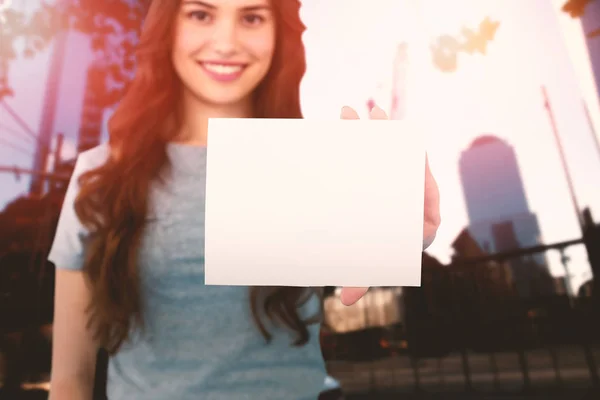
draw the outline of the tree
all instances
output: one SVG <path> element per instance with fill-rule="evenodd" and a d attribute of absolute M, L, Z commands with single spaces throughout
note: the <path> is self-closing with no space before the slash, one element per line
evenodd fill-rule
<path fill-rule="evenodd" d="M 99 55 L 100 67 L 105 71 L 105 81 L 96 82 L 92 88 L 100 107 L 109 107 L 117 103 L 122 96 L 126 84 L 133 75 L 135 67 L 135 49 L 139 36 L 143 20 L 150 0 L 79 0 L 66 11 L 70 21 L 70 27 L 91 36 L 93 50 Z"/>
<path fill-rule="evenodd" d="M 570 15 L 571 17 L 576 18 L 583 16 L 587 5 L 597 0 L 567 0 L 562 7 L 562 11 Z"/>
<path fill-rule="evenodd" d="M 459 36 L 445 35 L 440 36 L 431 47 L 433 62 L 436 67 L 443 72 L 452 72 L 456 71 L 458 63 L 458 56 L 462 53 L 469 55 L 478 54 L 486 55 L 488 45 L 495 37 L 496 32 L 500 25 L 500 23 L 491 19 L 487 16 L 479 25 L 477 29 L 463 27 Z"/>
<path fill-rule="evenodd" d="M 8 80 L 8 67 L 10 62 L 19 56 L 15 45 L 20 42 L 25 43 L 23 57 L 31 57 L 46 48 L 58 34 L 70 29 L 87 34 L 91 37 L 92 47 L 96 55 L 96 62 L 100 64 L 105 74 L 103 82 L 95 82 L 92 89 L 100 107 L 108 107 L 115 104 L 121 98 L 125 85 L 131 76 L 135 66 L 135 47 L 149 0 L 74 0 L 65 4 L 50 4 L 44 1 L 39 9 L 29 16 L 13 9 L 5 11 L 5 23 L 0 24 L 1 39 L 0 45 L 0 99 L 14 94 Z"/>
<path fill-rule="evenodd" d="M 23 56 L 28 57 L 32 57 L 35 53 L 44 49 L 52 40 L 61 23 L 57 18 L 59 15 L 54 12 L 54 8 L 44 2 L 38 11 L 29 17 L 23 13 L 11 8 L 3 9 L 2 14 L 3 19 L 0 25 L 0 101 L 5 97 L 13 95 L 13 91 L 8 82 L 8 68 L 11 61 L 17 58 L 18 54 L 15 45 L 22 40 L 23 46 Z"/>
<path fill-rule="evenodd" d="M 142 22 L 150 0 L 73 0 L 67 4 L 52 5 L 44 1 L 40 9 L 29 16 L 12 9 L 5 12 L 6 23 L 0 25 L 0 33 L 3 39 L 0 44 L 0 101 L 4 97 L 14 95 L 8 81 L 8 64 L 18 56 L 15 46 L 21 39 L 25 44 L 23 56 L 30 57 L 45 49 L 60 32 L 70 29 L 90 35 L 97 60 L 104 74 L 103 79 L 93 83 L 92 91 L 99 107 L 109 107 L 117 103 L 122 96 L 126 84 L 132 75 L 135 67 L 135 46 L 139 37 Z M 431 46 L 432 60 L 435 66 L 446 73 L 456 71 L 458 54 L 485 54 L 488 44 L 494 37 L 500 23 L 487 18 L 479 24 L 477 29 L 464 28 L 458 37 L 443 35 Z"/>
<path fill-rule="evenodd" d="M 597 1 L 599 0 L 569 0 L 562 6 L 562 11 L 568 14 L 573 18 L 580 18 L 584 16 L 587 6 L 593 2 Z M 589 38 L 596 37 L 600 36 L 600 24 L 597 29 L 595 29 L 590 32 L 586 32 L 586 36 Z"/>

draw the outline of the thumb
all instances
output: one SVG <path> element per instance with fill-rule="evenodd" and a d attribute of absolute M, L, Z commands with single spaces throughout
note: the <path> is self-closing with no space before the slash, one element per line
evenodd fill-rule
<path fill-rule="evenodd" d="M 359 119 L 359 115 L 358 114 L 355 110 L 348 106 L 344 106 L 341 111 L 341 116 L 340 114 L 341 119 L 352 120 Z"/>
<path fill-rule="evenodd" d="M 353 305 L 355 303 L 361 298 L 365 295 L 369 288 L 367 287 L 343 287 L 341 293 L 340 298 L 342 303 L 347 306 Z"/>

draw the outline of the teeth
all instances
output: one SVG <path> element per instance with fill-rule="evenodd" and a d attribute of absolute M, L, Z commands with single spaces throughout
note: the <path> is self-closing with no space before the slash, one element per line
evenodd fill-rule
<path fill-rule="evenodd" d="M 226 75 L 227 74 L 233 74 L 238 72 L 241 71 L 242 67 L 241 65 L 228 65 L 214 64 L 204 63 L 204 67 L 208 70 L 215 73 L 220 74 Z"/>

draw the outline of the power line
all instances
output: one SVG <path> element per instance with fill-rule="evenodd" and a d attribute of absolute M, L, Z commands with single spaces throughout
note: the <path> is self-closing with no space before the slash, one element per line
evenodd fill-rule
<path fill-rule="evenodd" d="M 12 166 L 0 166 L 0 173 L 13 173 L 18 178 L 21 174 L 26 175 L 38 176 L 42 179 L 46 179 L 51 180 L 67 182 L 70 180 L 70 176 L 63 174 L 49 173 L 20 167 Z"/>
<path fill-rule="evenodd" d="M 0 144 L 22 153 L 28 156 L 32 157 L 33 153 L 29 150 L 29 151 L 24 148 L 5 139 L 1 138 L 0 139 Z"/>
<path fill-rule="evenodd" d="M 23 141 L 24 137 L 22 133 L 9 127 L 0 124 L 0 139 L 2 137 L 1 133 L 5 132 L 5 133 L 9 134 L 3 138 L 2 142 L 6 145 L 13 148 L 17 145 L 19 148 L 19 152 L 33 156 L 33 151 L 28 149 L 33 147 L 31 142 L 24 140 Z M 10 138 L 12 141 L 8 142 Z"/>
<path fill-rule="evenodd" d="M 22 139 L 26 137 L 22 135 L 24 132 L 13 128 L 6 125 L 4 125 L 0 123 L 0 131 L 2 131 L 10 133 L 19 136 L 19 139 Z M 30 140 L 32 139 L 27 134 L 27 139 Z"/>
<path fill-rule="evenodd" d="M 0 106 L 1 104 L 4 108 L 11 116 L 24 130 L 30 137 L 37 141 L 38 141 L 38 137 L 34 130 L 30 128 L 24 120 L 3 100 L 0 100 Z"/>

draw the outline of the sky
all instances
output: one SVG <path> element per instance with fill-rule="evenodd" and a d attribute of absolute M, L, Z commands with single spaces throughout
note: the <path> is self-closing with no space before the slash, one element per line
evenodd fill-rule
<path fill-rule="evenodd" d="M 428 252 L 447 263 L 451 255 L 450 244 L 468 222 L 458 171 L 459 154 L 480 134 L 495 134 L 514 147 L 522 174 L 530 209 L 538 215 L 543 242 L 550 243 L 578 238 L 580 234 L 548 116 L 543 106 L 541 86 L 547 87 L 580 207 L 589 207 L 600 221 L 600 186 L 596 183 L 600 172 L 600 160 L 582 104 L 583 98 L 588 103 L 596 129 L 600 134 L 600 107 L 579 22 L 558 11 L 564 0 L 452 0 L 380 0 L 370 3 L 360 0 L 303 0 L 302 17 L 308 28 L 304 38 L 307 54 L 308 69 L 300 91 L 305 118 L 337 118 L 342 105 L 354 106 L 364 115 L 366 101 L 373 96 L 384 108 L 388 104 L 394 50 L 399 42 L 408 41 L 410 62 L 407 117 L 420 120 L 422 131 L 405 133 L 426 135 L 431 167 L 441 190 L 442 223 L 436 240 Z M 67 135 L 64 157 L 72 156 L 80 117 L 86 62 L 90 57 L 87 38 L 71 34 L 68 54 L 65 60 L 56 129 Z M 432 66 L 427 46 L 432 39 L 443 34 L 457 34 L 463 26 L 474 27 L 487 16 L 501 24 L 485 55 L 460 56 L 457 72 L 443 74 Z M 7 101 L 28 123 L 34 131 L 38 131 L 50 57 L 50 49 L 32 59 L 18 60 L 11 64 L 9 78 L 17 94 Z M 31 151 L 21 152 L 0 143 L 0 163 L 30 167 L 32 144 L 23 134 L 8 132 L 19 130 L 4 111 L 0 111 L 0 138 Z M 573 283 L 576 287 L 590 277 L 585 251 L 580 246 L 568 249 Z M 27 189 L 27 181 L 16 182 L 12 175 L 2 174 L 0 178 L 0 207 Z M 555 275 L 564 275 L 558 253 L 549 252 L 550 271 Z M 16 7 L 33 9 L 40 0 L 18 0 Z"/>
<path fill-rule="evenodd" d="M 600 159 L 595 150 L 592 134 L 582 104 L 582 97 L 586 98 L 597 125 L 600 110 L 580 25 L 558 11 L 563 2 L 543 0 L 517 1 L 456 0 L 451 2 L 436 0 L 421 0 L 416 2 L 380 1 L 377 8 L 366 8 L 363 1 L 347 0 L 343 15 L 339 15 L 338 1 L 305 3 L 305 20 L 308 27 L 306 38 L 309 66 L 303 89 L 307 100 L 304 109 L 306 118 L 335 116 L 342 105 L 349 104 L 364 111 L 367 98 L 385 90 L 377 89 L 377 85 L 389 86 L 392 51 L 399 40 L 413 41 L 424 48 L 423 44 L 440 35 L 458 33 L 463 26 L 474 27 L 487 16 L 502 23 L 485 56 L 461 56 L 456 73 L 443 73 L 433 68 L 426 50 L 410 53 L 414 67 L 409 71 L 412 87 L 407 98 L 409 114 L 421 120 L 428 143 L 429 159 L 441 191 L 442 223 L 437 238 L 429 252 L 444 262 L 449 262 L 451 242 L 468 222 L 458 170 L 458 159 L 474 138 L 484 133 L 494 134 L 504 139 L 514 147 L 523 178 L 530 209 L 538 215 L 543 241 L 551 243 L 578 238 L 580 234 L 548 116 L 543 106 L 541 86 L 547 87 L 581 209 L 588 206 L 600 218 L 600 188 L 596 178 L 600 172 Z M 577 286 L 590 277 L 585 252 L 580 246 L 568 249 L 573 284 Z M 551 271 L 555 276 L 564 274 L 559 254 L 551 251 L 548 255 Z M 331 15 L 337 15 L 335 33 L 310 27 L 324 26 Z"/>

